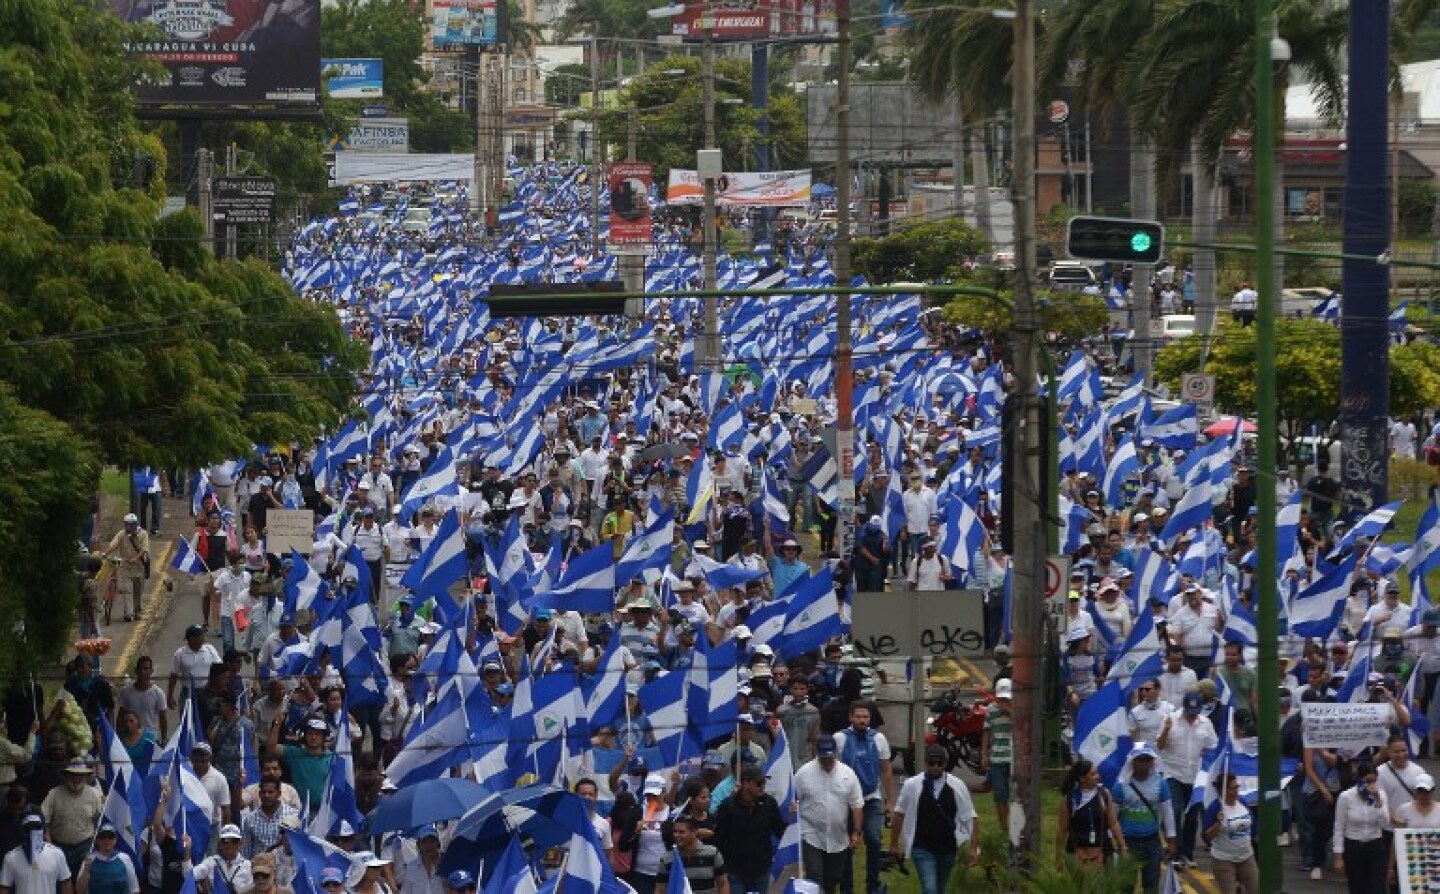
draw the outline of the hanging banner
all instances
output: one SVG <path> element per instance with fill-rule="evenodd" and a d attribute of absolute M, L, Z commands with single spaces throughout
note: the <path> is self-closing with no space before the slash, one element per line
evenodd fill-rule
<path fill-rule="evenodd" d="M 408 118 L 362 118 L 355 121 L 348 136 L 331 138 L 327 147 L 329 151 L 407 152 L 409 132 Z"/>
<path fill-rule="evenodd" d="M 649 163 L 623 162 L 610 165 L 608 184 L 611 202 L 608 242 L 615 245 L 635 245 L 648 244 L 652 238 L 652 225 L 649 193 L 653 180 L 653 167 Z"/>
<path fill-rule="evenodd" d="M 717 207 L 807 207 L 811 198 L 811 171 L 806 170 L 724 173 L 717 182 Z M 671 168 L 665 197 L 667 204 L 696 205 L 703 203 L 704 188 L 697 171 Z"/>
<path fill-rule="evenodd" d="M 186 106 L 268 104 L 317 104 L 320 80 L 320 0 L 294 0 L 281 4 L 256 3 L 251 0 L 111 0 L 110 7 L 125 22 L 152 26 L 160 32 L 154 38 L 126 41 L 127 52 L 162 63 L 165 70 L 160 79 L 143 82 L 136 89 L 136 97 L 141 103 Z"/>
<path fill-rule="evenodd" d="M 377 152 L 340 151 L 335 153 L 335 171 L 332 180 L 336 185 L 370 182 L 401 182 L 470 181 L 474 175 L 474 156 L 470 154 L 404 154 Z"/>

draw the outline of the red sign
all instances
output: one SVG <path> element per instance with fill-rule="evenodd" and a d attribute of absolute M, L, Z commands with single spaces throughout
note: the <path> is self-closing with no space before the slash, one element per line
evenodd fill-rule
<path fill-rule="evenodd" d="M 751 40 L 775 37 L 797 38 L 833 34 L 837 31 L 835 0 L 776 0 L 769 2 L 754 0 L 689 0 L 685 5 L 685 11 L 672 20 L 672 33 L 688 40 L 700 40 L 708 37 L 718 40 Z"/>
<path fill-rule="evenodd" d="M 650 191 L 653 181 L 653 168 L 649 163 L 623 162 L 611 164 L 609 171 L 610 212 L 608 243 L 615 245 L 641 245 L 650 243 L 652 238 Z"/>

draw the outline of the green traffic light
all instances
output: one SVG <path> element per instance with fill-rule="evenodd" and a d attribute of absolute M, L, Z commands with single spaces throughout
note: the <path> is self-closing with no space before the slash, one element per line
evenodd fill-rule
<path fill-rule="evenodd" d="M 1137 232 L 1132 235 L 1130 242 L 1132 250 L 1138 253 L 1144 253 L 1150 251 L 1152 244 L 1152 238 L 1148 233 L 1142 232 Z"/>

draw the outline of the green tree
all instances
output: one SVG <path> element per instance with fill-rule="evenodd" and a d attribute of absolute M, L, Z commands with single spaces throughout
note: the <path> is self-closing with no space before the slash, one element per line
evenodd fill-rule
<path fill-rule="evenodd" d="M 25 406 L 4 388 L 0 388 L 0 500 L 6 508 L 0 523 L 0 562 L 6 570 L 0 577 L 0 612 L 6 620 L 0 626 L 0 681 L 24 680 L 36 667 L 55 660 L 67 647 L 74 627 L 78 585 L 75 573 L 76 536 L 90 510 L 91 497 L 99 483 L 99 463 L 70 427 L 46 413 Z"/>
<path fill-rule="evenodd" d="M 1428 341 L 1417 340 L 1404 345 L 1393 346 L 1390 350 L 1389 382 L 1390 412 L 1396 416 L 1424 413 L 1440 403 L 1440 346 Z"/>
<path fill-rule="evenodd" d="M 972 261 L 989 250 L 989 243 L 981 232 L 957 218 L 899 227 L 892 235 L 881 238 L 857 238 L 853 249 L 855 269 L 874 284 L 883 285 L 899 282 L 917 282 L 928 283 L 957 278 L 964 263 Z"/>
<path fill-rule="evenodd" d="M 1041 330 L 1047 334 L 1047 346 L 1062 349 L 1093 336 L 1108 320 L 1108 308 L 1100 296 L 1066 292 L 1040 294 L 1039 314 Z M 1013 321 L 1010 300 L 1009 289 L 999 291 L 1001 299 L 971 295 L 956 295 L 941 308 L 946 320 L 955 325 L 988 333 L 1002 333 L 1010 329 Z"/>
<path fill-rule="evenodd" d="M 651 65 L 622 91 L 620 107 L 600 120 L 601 134 L 622 154 L 626 144 L 629 108 L 636 109 L 637 158 L 656 163 L 660 177 L 671 167 L 694 168 L 696 151 L 704 145 L 704 111 L 700 61 L 694 57 L 672 56 Z M 716 133 L 729 169 L 748 169 L 760 139 L 751 102 L 751 68 L 749 59 L 723 58 L 716 61 Z M 785 87 L 772 83 L 769 92 L 770 143 L 776 167 L 783 169 L 803 163 L 806 150 L 804 109 L 798 97 Z"/>
<path fill-rule="evenodd" d="M 993 9 L 1013 6 L 1007 2 L 998 4 L 981 0 L 954 0 L 948 4 L 927 9 L 926 14 L 916 16 L 909 32 L 910 48 L 908 72 L 911 81 L 930 101 L 938 103 L 957 93 L 968 118 L 974 120 L 988 118 L 1010 105 L 1009 73 L 1012 67 L 1013 28 L 1010 22 L 993 15 Z M 1037 21 L 1037 40 L 1044 28 Z"/>
<path fill-rule="evenodd" d="M 1277 410 L 1282 436 L 1294 441 L 1313 423 L 1327 427 L 1339 414 L 1340 340 L 1339 329 L 1318 320 L 1288 319 L 1276 320 L 1276 378 Z M 1178 391 L 1182 374 L 1202 371 L 1216 375 L 1216 406 L 1219 411 L 1253 418 L 1256 412 L 1256 328 L 1224 325 L 1211 341 L 1209 353 L 1202 364 L 1205 340 L 1198 335 L 1171 343 L 1158 352 L 1155 364 L 1156 378 Z"/>

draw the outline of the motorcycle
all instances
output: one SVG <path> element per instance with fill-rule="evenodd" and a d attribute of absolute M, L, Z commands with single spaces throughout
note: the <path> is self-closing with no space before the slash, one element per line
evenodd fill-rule
<path fill-rule="evenodd" d="M 945 749 L 949 757 L 946 769 L 953 769 L 962 763 L 973 773 L 983 777 L 981 766 L 981 746 L 986 716 L 994 697 L 986 688 L 980 687 L 973 702 L 967 704 L 959 690 L 953 689 L 942 694 L 931 706 L 930 729 L 925 738 L 926 745 L 939 745 Z"/>

